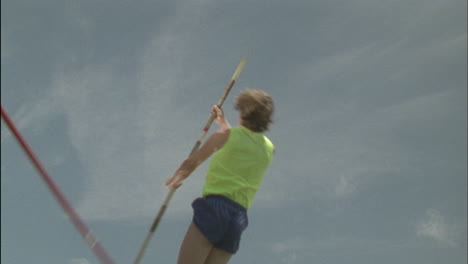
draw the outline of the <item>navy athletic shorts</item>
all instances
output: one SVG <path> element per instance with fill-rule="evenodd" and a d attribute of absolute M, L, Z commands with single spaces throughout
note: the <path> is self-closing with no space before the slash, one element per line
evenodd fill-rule
<path fill-rule="evenodd" d="M 248 224 L 247 210 L 239 204 L 227 198 L 220 195 L 209 195 L 202 198 L 198 198 L 193 201 L 192 206 L 194 210 L 193 222 L 212 245 L 216 248 L 222 249 L 232 254 L 235 254 L 239 248 L 239 244 L 242 232 L 247 228 Z"/>

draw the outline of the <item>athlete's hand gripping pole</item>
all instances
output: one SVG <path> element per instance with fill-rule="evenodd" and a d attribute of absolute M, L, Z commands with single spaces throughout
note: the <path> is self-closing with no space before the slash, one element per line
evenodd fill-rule
<path fill-rule="evenodd" d="M 171 189 L 167 195 L 151 227 L 135 260 L 133 264 L 139 264 L 152 237 L 171 199 L 174 194 L 176 189 Z M 218 108 L 222 106 L 231 89 L 243 68 L 246 62 L 245 56 L 241 61 L 224 91 L 221 97 L 217 103 Z M 196 142 L 189 155 L 189 156 L 193 154 L 200 146 L 216 116 L 212 113 L 204 127 L 202 132 Z"/>

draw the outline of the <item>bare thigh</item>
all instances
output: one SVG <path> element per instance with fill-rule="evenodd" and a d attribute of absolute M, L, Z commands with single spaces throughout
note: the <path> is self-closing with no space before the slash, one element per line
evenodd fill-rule
<path fill-rule="evenodd" d="M 210 242 L 209 242 L 195 225 L 191 223 L 186 234 L 181 246 L 178 259 L 178 264 L 204 264 L 213 247 Z"/>
<path fill-rule="evenodd" d="M 220 249 L 214 248 L 213 247 L 207 258 L 204 264 L 227 264 L 230 259 L 232 256 L 232 254 L 226 251 Z"/>

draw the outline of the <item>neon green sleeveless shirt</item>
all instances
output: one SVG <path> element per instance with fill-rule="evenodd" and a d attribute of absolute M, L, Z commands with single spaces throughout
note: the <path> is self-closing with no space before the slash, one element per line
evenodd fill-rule
<path fill-rule="evenodd" d="M 222 195 L 238 203 L 248 209 L 251 205 L 254 197 L 262 181 L 264 173 L 268 166 L 272 158 L 274 151 L 274 146 L 268 138 L 261 133 L 256 133 L 242 126 L 230 128 L 229 137 L 225 144 L 216 152 L 212 158 L 208 168 L 205 185 L 203 189 L 203 196 L 214 194 Z"/>

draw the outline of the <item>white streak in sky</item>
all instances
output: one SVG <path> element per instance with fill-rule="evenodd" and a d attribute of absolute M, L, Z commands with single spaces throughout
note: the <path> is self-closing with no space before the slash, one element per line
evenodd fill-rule
<path fill-rule="evenodd" d="M 455 246 L 457 245 L 454 238 L 453 228 L 447 224 L 445 217 L 437 210 L 433 209 L 428 209 L 423 219 L 418 223 L 416 228 L 416 232 L 418 236 L 430 238 L 435 240 L 443 244 L 450 246 Z"/>

